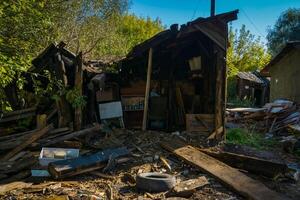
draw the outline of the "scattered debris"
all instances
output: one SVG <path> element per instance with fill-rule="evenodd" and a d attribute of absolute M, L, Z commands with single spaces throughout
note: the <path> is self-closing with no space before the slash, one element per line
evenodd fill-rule
<path fill-rule="evenodd" d="M 269 189 L 264 185 L 260 182 L 253 179 L 247 176 L 241 172 L 213 158 L 190 146 L 178 143 L 167 144 L 163 142 L 162 146 L 173 153 L 180 158 L 193 165 L 198 167 L 205 172 L 210 174 L 215 177 L 222 182 L 232 188 L 241 195 L 247 198 L 252 199 L 258 199 L 262 200 L 267 199 L 289 199 L 285 198 L 278 193 Z"/>
<path fill-rule="evenodd" d="M 209 183 L 206 177 L 202 176 L 195 179 L 190 179 L 186 181 L 183 181 L 176 185 L 171 191 L 166 194 L 166 196 L 171 197 L 173 196 L 178 197 L 183 197 L 190 198 L 196 191 L 198 189 L 208 184 L 210 184 Z"/>

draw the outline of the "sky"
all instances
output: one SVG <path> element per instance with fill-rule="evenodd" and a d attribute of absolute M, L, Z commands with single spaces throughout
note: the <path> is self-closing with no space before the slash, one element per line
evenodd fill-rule
<path fill-rule="evenodd" d="M 242 24 L 245 24 L 247 29 L 251 30 L 251 33 L 261 37 L 262 42 L 266 43 L 267 28 L 273 26 L 281 13 L 288 8 L 300 8 L 300 0 L 216 0 L 216 14 L 231 11 L 239 8 L 238 20 L 232 22 L 231 24 L 235 29 L 239 29 Z M 168 28 L 170 25 L 175 23 L 182 24 L 200 17 L 208 17 L 210 14 L 210 0 L 131 0 L 130 12 L 142 17 L 149 17 L 153 19 L 159 18 Z"/>

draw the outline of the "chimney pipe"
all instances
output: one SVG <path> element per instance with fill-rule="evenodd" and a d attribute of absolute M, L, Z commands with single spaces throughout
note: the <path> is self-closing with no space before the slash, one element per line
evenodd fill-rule
<path fill-rule="evenodd" d="M 211 0 L 211 16 L 215 16 L 215 0 Z"/>

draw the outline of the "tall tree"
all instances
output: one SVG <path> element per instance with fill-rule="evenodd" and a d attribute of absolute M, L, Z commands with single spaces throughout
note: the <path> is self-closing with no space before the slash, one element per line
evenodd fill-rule
<path fill-rule="evenodd" d="M 284 46 L 286 42 L 291 41 L 300 40 L 300 9 L 292 8 L 290 8 L 282 13 L 278 19 L 273 27 L 268 29 L 268 36 L 267 34 L 268 45 L 269 49 L 272 54 L 273 55 L 277 54 Z"/>
<path fill-rule="evenodd" d="M 229 69 L 229 76 L 234 76 L 240 71 L 251 71 L 263 68 L 270 60 L 270 55 L 264 47 L 263 43 L 261 42 L 259 37 L 255 37 L 255 35 L 251 34 L 249 30 L 247 30 L 245 25 L 242 25 L 241 29 L 233 31 L 232 27 L 230 28 L 229 35 L 229 41 L 230 45 L 227 52 L 227 65 Z"/>

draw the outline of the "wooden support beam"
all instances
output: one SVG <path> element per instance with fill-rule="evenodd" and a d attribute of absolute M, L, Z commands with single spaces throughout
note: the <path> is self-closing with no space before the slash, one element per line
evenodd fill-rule
<path fill-rule="evenodd" d="M 83 76 L 83 69 L 82 71 L 83 65 L 82 52 L 80 52 L 76 59 L 76 65 L 75 82 L 75 88 L 79 91 L 79 95 L 82 96 L 82 92 Z M 74 119 L 74 130 L 76 131 L 81 129 L 82 123 L 82 105 L 79 105 L 81 106 L 75 108 Z"/>
<path fill-rule="evenodd" d="M 262 183 L 247 176 L 241 172 L 210 156 L 206 154 L 191 146 L 178 143 L 172 140 L 172 143 L 168 142 L 162 142 L 161 145 L 166 149 L 170 151 L 183 160 L 188 163 L 211 175 L 241 195 L 249 199 L 260 200 L 264 200 L 269 199 L 276 200 L 289 199 L 282 196 L 278 193 L 269 189 Z"/>
<path fill-rule="evenodd" d="M 225 69 L 223 65 L 224 64 L 221 57 L 221 49 L 217 47 L 215 47 L 215 51 L 218 53 L 215 53 L 216 61 L 215 65 L 216 71 L 216 79 L 215 102 L 215 128 L 216 130 L 220 128 L 218 127 L 223 127 L 223 131 L 218 133 L 214 135 L 214 139 L 221 140 L 225 135 L 223 134 L 225 130 L 224 125 L 224 115 L 225 117 L 224 109 L 225 105 L 224 94 L 223 96 L 224 92 L 223 84 L 225 84 L 224 79 L 225 73 Z"/>
<path fill-rule="evenodd" d="M 147 79 L 146 85 L 145 98 L 144 108 L 143 119 L 142 130 L 146 130 L 147 128 L 147 124 L 148 108 L 149 100 L 150 88 L 151 80 L 152 66 L 152 62 L 153 50 L 151 47 L 149 51 L 148 62 Z"/>

